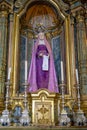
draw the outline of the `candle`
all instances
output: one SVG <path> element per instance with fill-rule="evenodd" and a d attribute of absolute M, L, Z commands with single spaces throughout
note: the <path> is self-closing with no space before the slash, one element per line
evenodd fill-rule
<path fill-rule="evenodd" d="M 78 69 L 76 69 L 76 78 L 77 84 L 79 80 L 78 79 Z"/>
<path fill-rule="evenodd" d="M 27 47 L 28 49 L 27 42 L 27 37 L 26 39 L 25 50 L 25 60 L 27 60 Z"/>
<path fill-rule="evenodd" d="M 27 60 L 25 60 L 25 80 L 27 80 Z"/>
<path fill-rule="evenodd" d="M 64 81 L 63 69 L 63 61 L 61 61 L 61 81 Z"/>
<path fill-rule="evenodd" d="M 9 67 L 8 74 L 8 80 L 10 80 L 10 79 L 11 67 Z"/>

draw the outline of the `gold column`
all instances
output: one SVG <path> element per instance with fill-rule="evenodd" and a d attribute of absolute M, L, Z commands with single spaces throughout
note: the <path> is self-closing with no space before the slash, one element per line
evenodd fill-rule
<path fill-rule="evenodd" d="M 8 38 L 9 42 L 8 53 L 8 68 L 11 67 L 11 63 L 12 63 L 11 59 L 12 55 L 12 45 L 13 31 L 13 14 L 11 12 L 9 15 L 9 40 Z"/>
<path fill-rule="evenodd" d="M 75 19 L 74 18 L 74 14 L 71 14 L 70 25 L 70 29 L 69 27 L 70 31 L 70 53 L 71 57 L 70 55 L 71 59 L 70 57 L 71 61 L 70 60 L 71 64 L 70 62 L 71 68 L 71 77 L 72 91 L 72 95 L 75 99 L 76 97 L 76 87 L 73 86 L 76 84 L 75 68 L 75 50 L 74 37 L 74 23 L 75 25 L 74 21 Z"/>
<path fill-rule="evenodd" d="M 15 95 L 17 91 L 17 89 L 19 85 L 19 52 L 20 48 L 19 50 L 20 46 L 19 41 L 20 43 L 19 38 L 19 14 L 18 16 L 15 12 L 14 14 L 14 30 L 13 28 L 14 32 L 13 30 L 14 39 L 13 37 L 13 42 L 12 51 L 13 49 L 12 53 L 13 57 L 12 58 L 12 64 L 13 62 L 12 67 L 12 73 L 13 87 L 12 95 L 15 96 Z"/>
<path fill-rule="evenodd" d="M 6 73 L 6 69 L 7 55 L 7 30 L 8 20 L 7 22 L 8 14 L 8 9 L 6 5 L 5 4 L 1 4 L 0 7 L 0 94 L 4 94 L 5 86 Z"/>
<path fill-rule="evenodd" d="M 13 55 L 13 51 L 12 46 L 13 48 L 12 44 L 13 36 L 13 27 L 14 23 L 13 20 L 14 16 L 13 18 L 13 13 L 10 13 L 9 16 L 9 30 L 8 43 L 8 60 L 7 73 L 9 69 L 10 66 L 11 68 L 11 78 L 10 82 L 12 83 L 12 61 Z M 11 85 L 10 88 L 10 94 L 12 94 L 12 90 L 13 90 Z"/>
<path fill-rule="evenodd" d="M 83 95 L 87 95 L 87 88 L 86 90 L 87 86 L 87 51 L 86 36 L 86 30 L 85 19 L 84 15 L 85 17 L 84 13 L 85 15 L 85 10 L 84 9 L 80 9 L 80 11 L 79 9 L 77 13 L 76 11 L 76 15 L 77 29 L 77 43 L 78 53 L 78 57 L 79 71 L 79 76 L 80 82 L 81 94 Z"/>
<path fill-rule="evenodd" d="M 69 34 L 70 34 L 69 30 L 69 26 L 70 20 L 69 15 L 65 20 L 65 35 L 66 49 L 66 66 L 67 80 L 67 91 L 70 97 L 71 95 L 71 74 L 70 69 L 71 71 L 70 67 L 71 69 L 70 62 L 70 58 L 71 60 L 70 54 L 71 54 L 69 49 L 70 47 L 70 38 Z"/>

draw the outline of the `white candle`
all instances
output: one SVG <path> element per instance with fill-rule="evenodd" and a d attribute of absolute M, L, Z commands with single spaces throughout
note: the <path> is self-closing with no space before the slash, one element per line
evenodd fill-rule
<path fill-rule="evenodd" d="M 27 60 L 27 47 L 28 49 L 27 42 L 27 37 L 26 39 L 25 50 L 25 60 Z"/>
<path fill-rule="evenodd" d="M 8 80 L 10 80 L 10 79 L 11 67 L 9 67 L 8 74 Z"/>
<path fill-rule="evenodd" d="M 78 69 L 76 69 L 76 81 L 78 84 L 79 79 L 78 81 Z"/>
<path fill-rule="evenodd" d="M 27 60 L 25 60 L 25 80 L 27 80 Z"/>
<path fill-rule="evenodd" d="M 61 61 L 61 81 L 64 81 L 63 69 L 63 61 Z"/>

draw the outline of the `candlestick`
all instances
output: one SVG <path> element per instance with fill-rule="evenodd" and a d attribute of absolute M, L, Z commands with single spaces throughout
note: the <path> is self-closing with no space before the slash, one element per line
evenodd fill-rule
<path fill-rule="evenodd" d="M 10 99 L 9 95 L 10 89 L 9 90 L 10 84 L 10 80 L 9 80 L 5 83 L 6 85 L 6 95 L 5 106 L 5 110 L 2 111 L 2 114 L 0 122 L 2 126 L 10 126 L 11 119 L 10 119 L 8 107 L 9 101 L 9 97 Z M 9 72 L 10 72 L 10 71 L 9 70 Z M 8 76 L 8 78 L 9 78 L 9 77 Z"/>
<path fill-rule="evenodd" d="M 64 81 L 63 69 L 63 61 L 61 61 L 61 81 Z"/>
<path fill-rule="evenodd" d="M 21 124 L 21 125 L 26 126 L 30 125 L 31 117 L 30 119 L 28 107 L 27 93 L 27 87 L 28 85 L 27 80 L 24 84 L 23 82 L 24 90 L 24 109 L 21 116 L 19 120 Z M 25 63 L 27 63 L 26 61 Z"/>
<path fill-rule="evenodd" d="M 10 79 L 11 67 L 9 67 L 8 74 L 8 81 Z"/>
<path fill-rule="evenodd" d="M 27 79 L 27 60 L 25 60 L 25 82 Z"/>
<path fill-rule="evenodd" d="M 78 69 L 76 69 L 76 82 L 78 83 L 79 82 L 78 77 Z"/>
<path fill-rule="evenodd" d="M 70 117 L 69 119 L 68 114 L 65 108 L 65 84 L 63 83 L 61 84 L 60 85 L 60 86 L 62 90 L 62 96 L 61 94 L 62 101 L 61 99 L 62 103 L 61 101 L 62 107 L 61 112 L 60 112 L 59 125 L 62 126 L 70 126 L 71 125 L 70 121 Z"/>

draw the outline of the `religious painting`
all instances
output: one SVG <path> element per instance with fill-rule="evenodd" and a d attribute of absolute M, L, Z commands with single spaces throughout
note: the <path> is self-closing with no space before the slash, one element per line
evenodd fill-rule
<path fill-rule="evenodd" d="M 58 83 L 59 84 L 61 80 L 61 71 L 59 70 L 61 70 L 60 66 L 61 58 L 61 54 L 60 41 L 60 36 L 56 36 L 58 37 L 54 37 L 52 40 L 52 49 L 53 53 L 54 61 L 56 72 Z"/>

